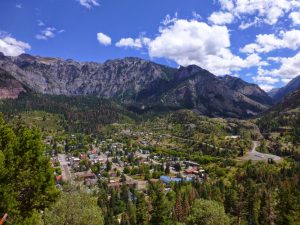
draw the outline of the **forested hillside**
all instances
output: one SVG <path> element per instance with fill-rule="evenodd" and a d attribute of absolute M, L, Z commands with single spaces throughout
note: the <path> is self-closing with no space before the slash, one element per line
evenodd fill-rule
<path fill-rule="evenodd" d="M 127 111 L 123 108 L 112 101 L 90 96 L 77 96 L 71 97 L 60 95 L 55 95 L 29 94 L 23 93 L 19 98 L 14 100 L 9 99 L 0 101 L 0 110 L 7 118 L 11 119 L 20 113 L 30 111 L 44 111 L 50 113 L 62 115 L 62 119 L 58 121 L 63 128 L 67 131 L 74 132 L 78 131 L 87 132 L 100 132 L 104 125 L 120 122 L 130 122 L 135 116 L 134 114 Z"/>

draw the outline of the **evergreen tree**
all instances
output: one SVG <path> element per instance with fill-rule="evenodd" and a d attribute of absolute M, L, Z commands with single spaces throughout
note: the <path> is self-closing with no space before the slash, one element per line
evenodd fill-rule
<path fill-rule="evenodd" d="M 169 224 L 169 210 L 167 201 L 165 196 L 163 192 L 163 188 L 162 184 L 158 183 L 156 184 L 152 184 L 151 187 L 150 194 L 151 198 L 151 202 L 152 206 L 150 224 L 153 225 L 165 225 Z"/>
<path fill-rule="evenodd" d="M 145 197 L 143 193 L 141 193 L 137 195 L 136 206 L 136 225 L 147 225 L 149 220 L 149 216 L 147 203 L 145 199 Z"/>
<path fill-rule="evenodd" d="M 54 175 L 49 158 L 44 155 L 44 148 L 41 137 L 40 131 L 36 128 L 29 128 L 22 124 L 18 124 L 15 128 L 13 128 L 6 124 L 2 118 L 0 118 L 0 167 L 2 167 L 0 174 L 0 195 L 1 199 L 0 204 L 0 211 L 9 213 L 10 217 L 16 217 L 18 221 L 24 221 L 24 219 L 32 217 L 33 213 L 45 209 L 50 203 L 54 201 L 58 193 L 54 186 Z"/>

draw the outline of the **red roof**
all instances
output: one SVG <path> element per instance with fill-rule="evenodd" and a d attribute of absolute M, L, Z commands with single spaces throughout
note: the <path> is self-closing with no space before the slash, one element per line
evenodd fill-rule
<path fill-rule="evenodd" d="M 59 175 L 55 177 L 56 181 L 61 181 L 62 179 L 62 175 Z"/>

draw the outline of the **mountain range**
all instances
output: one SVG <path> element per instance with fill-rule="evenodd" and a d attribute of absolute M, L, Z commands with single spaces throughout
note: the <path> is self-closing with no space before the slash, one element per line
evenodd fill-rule
<path fill-rule="evenodd" d="M 7 57 L 0 53 L 0 98 L 16 98 L 20 92 L 31 92 L 54 95 L 79 96 L 94 96 L 111 99 L 129 107 L 139 110 L 145 110 L 161 106 L 172 109 L 187 108 L 204 115 L 225 117 L 246 118 L 255 115 L 264 111 L 272 105 L 272 98 L 257 85 L 246 82 L 239 78 L 227 75 L 222 77 L 216 76 L 206 70 L 194 65 L 177 68 L 173 68 L 158 64 L 138 58 L 128 57 L 123 59 L 109 60 L 103 63 L 87 62 L 78 62 L 70 59 L 66 60 L 58 58 L 43 57 L 24 54 L 14 57 Z"/>

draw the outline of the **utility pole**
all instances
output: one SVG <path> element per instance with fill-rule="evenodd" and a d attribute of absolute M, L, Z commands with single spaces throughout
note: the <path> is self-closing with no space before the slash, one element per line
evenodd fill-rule
<path fill-rule="evenodd" d="M 0 225 L 4 224 L 4 222 L 5 222 L 8 215 L 6 212 L 0 221 Z"/>

